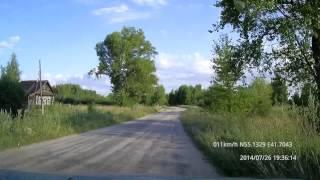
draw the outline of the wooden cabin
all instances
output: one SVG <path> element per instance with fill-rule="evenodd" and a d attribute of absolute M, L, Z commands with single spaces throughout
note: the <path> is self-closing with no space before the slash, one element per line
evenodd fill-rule
<path fill-rule="evenodd" d="M 20 83 L 25 93 L 26 99 L 26 105 L 28 108 L 34 105 L 41 105 L 41 96 L 40 85 L 40 81 L 36 80 L 29 80 L 27 81 L 21 81 Z M 41 81 L 42 91 L 42 101 L 44 105 L 52 105 L 54 102 L 54 93 L 49 81 L 45 80 L 43 80 Z"/>

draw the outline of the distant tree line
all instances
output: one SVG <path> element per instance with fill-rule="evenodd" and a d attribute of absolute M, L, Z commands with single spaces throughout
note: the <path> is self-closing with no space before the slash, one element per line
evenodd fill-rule
<path fill-rule="evenodd" d="M 112 104 L 111 99 L 103 96 L 96 93 L 96 91 L 84 89 L 79 85 L 75 84 L 61 84 L 53 87 L 54 92 L 56 101 L 59 102 L 67 104 L 92 104 L 90 103 L 98 104 L 102 104 L 107 105 Z"/>
<path fill-rule="evenodd" d="M 177 90 L 173 90 L 169 93 L 168 97 L 168 101 L 169 105 L 203 105 L 204 101 L 203 100 L 204 90 L 203 90 L 201 85 L 190 86 L 186 85 L 181 85 Z"/>

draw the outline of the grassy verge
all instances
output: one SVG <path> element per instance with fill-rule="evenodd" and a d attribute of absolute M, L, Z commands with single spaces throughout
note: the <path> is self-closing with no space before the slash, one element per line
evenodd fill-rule
<path fill-rule="evenodd" d="M 115 124 L 134 119 L 157 111 L 157 107 L 133 106 L 135 107 L 100 106 L 89 106 L 59 105 L 56 105 L 46 108 L 46 112 L 43 117 L 39 109 L 35 109 L 32 111 L 26 113 L 24 118 L 11 119 L 10 115 L 4 113 L 0 113 L 0 150 L 2 150 L 13 147 L 18 147 L 23 145 L 64 136 L 72 134 L 84 132 L 90 130 Z"/>
<path fill-rule="evenodd" d="M 281 107 L 274 107 L 269 115 L 247 117 L 242 115 L 220 114 L 213 114 L 202 109 L 198 108 L 189 109 L 183 113 L 181 118 L 185 128 L 196 143 L 216 166 L 227 175 L 232 176 L 272 177 L 301 177 L 311 179 L 320 179 L 320 173 L 319 169 L 320 165 L 320 137 L 316 134 L 314 130 L 306 125 L 306 118 L 287 108 Z M 212 142 L 292 142 L 293 147 L 250 147 L 244 148 L 240 147 L 236 148 L 214 148 Z M 240 155 L 296 155 L 298 160 L 252 160 L 240 161 Z"/>

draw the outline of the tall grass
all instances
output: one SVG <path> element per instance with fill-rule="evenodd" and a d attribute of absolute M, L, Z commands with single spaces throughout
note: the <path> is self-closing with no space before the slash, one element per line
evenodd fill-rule
<path fill-rule="evenodd" d="M 262 116 L 254 115 L 250 116 L 246 116 L 239 114 L 214 114 L 202 109 L 198 108 L 189 109 L 182 114 L 182 121 L 186 129 L 191 135 L 194 140 L 220 170 L 227 175 L 232 176 L 275 177 L 301 177 L 311 179 L 320 179 L 320 138 L 315 129 L 309 122 L 312 118 L 316 118 L 314 110 L 309 110 L 285 107 L 273 107 L 269 114 Z M 293 147 L 280 148 L 278 147 L 260 148 L 256 147 L 246 148 L 213 148 L 212 142 L 292 142 Z M 298 160 L 279 161 L 267 160 L 255 161 L 257 160 L 240 161 L 240 155 L 296 155 Z"/>
<path fill-rule="evenodd" d="M 12 147 L 17 147 L 28 144 L 45 140 L 82 132 L 126 121 L 158 111 L 156 107 L 137 106 L 130 108 L 126 107 L 108 106 L 96 106 L 92 105 L 86 106 L 62 105 L 58 104 L 47 108 L 44 115 L 42 117 L 40 109 L 34 109 L 30 112 L 26 112 L 23 120 L 19 117 L 12 119 L 10 115 L 0 111 L 0 150 Z"/>

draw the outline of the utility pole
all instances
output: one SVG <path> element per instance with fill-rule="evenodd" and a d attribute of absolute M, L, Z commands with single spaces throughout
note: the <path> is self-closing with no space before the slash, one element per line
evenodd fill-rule
<path fill-rule="evenodd" d="M 41 70 L 41 60 L 39 60 L 39 72 L 40 86 L 40 97 L 41 101 L 40 99 L 41 106 L 41 110 L 43 116 L 44 115 L 44 111 L 43 100 L 42 85 Z"/>

